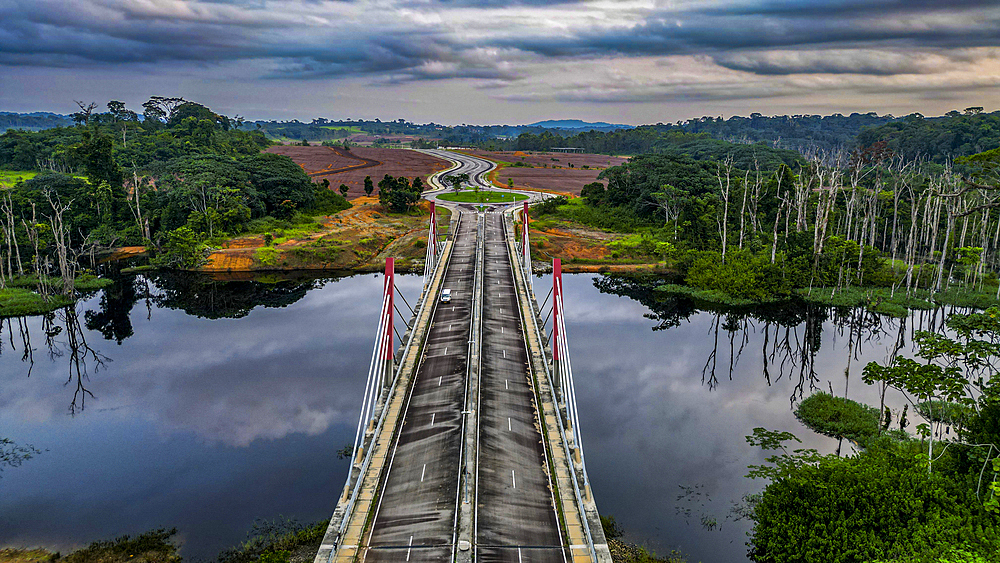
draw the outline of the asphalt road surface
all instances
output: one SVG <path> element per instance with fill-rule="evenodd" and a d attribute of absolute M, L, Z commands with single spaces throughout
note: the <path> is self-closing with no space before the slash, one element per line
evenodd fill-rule
<path fill-rule="evenodd" d="M 438 302 L 406 411 L 370 534 L 365 561 L 446 561 L 452 558 L 461 444 L 461 434 L 474 275 L 477 229 L 475 215 L 462 216 L 442 289 L 451 289 L 452 299 L 449 303 Z"/>
<path fill-rule="evenodd" d="M 460 167 L 449 172 L 448 175 L 469 174 L 470 182 L 478 184 L 483 188 L 492 188 L 486 176 L 489 171 L 495 168 L 496 164 L 490 161 L 456 152 L 444 150 L 433 149 L 421 151 L 446 160 L 459 161 Z"/>
<path fill-rule="evenodd" d="M 546 465 L 546 457 L 534 405 L 534 396 L 509 257 L 503 231 L 503 216 L 499 213 L 487 213 L 485 259 L 479 430 L 476 562 L 508 561 L 517 563 L 565 561 Z"/>

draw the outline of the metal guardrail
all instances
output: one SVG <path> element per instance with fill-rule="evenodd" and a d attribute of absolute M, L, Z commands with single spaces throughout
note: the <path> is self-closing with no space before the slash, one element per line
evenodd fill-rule
<path fill-rule="evenodd" d="M 384 347 L 386 330 L 385 323 L 386 317 L 384 313 L 389 301 L 388 292 L 383 296 L 383 313 L 380 319 L 376 343 L 369 371 L 369 380 L 366 384 L 366 393 L 359 422 L 359 430 L 369 425 L 377 413 L 377 423 L 370 434 L 366 431 L 360 445 L 364 453 L 363 460 L 355 478 L 354 468 L 357 462 L 358 442 L 357 435 L 345 489 L 351 492 L 333 543 L 331 552 L 326 562 L 332 562 L 350 519 L 363 484 L 363 479 L 367 472 L 372 460 L 375 438 L 380 435 L 384 428 L 388 402 L 398 384 L 404 364 L 402 361 L 396 366 L 391 383 L 383 387 L 377 387 L 382 374 L 377 367 L 383 362 Z M 430 295 L 430 287 L 441 269 L 446 269 L 450 259 L 442 262 L 440 258 L 444 251 L 443 244 L 437 258 L 433 275 L 425 278 L 425 282 L 409 325 L 413 326 L 426 308 Z M 405 350 L 412 347 L 416 332 L 415 326 L 409 330 L 405 343 L 401 344 L 400 349 Z M 460 217 L 455 221 L 456 233 Z M 376 388 L 379 396 L 376 404 Z"/>
<path fill-rule="evenodd" d="M 525 292 L 529 299 L 535 318 L 534 326 L 536 339 L 539 344 L 545 372 L 545 376 L 553 395 L 553 401 L 557 408 L 557 424 L 563 447 L 570 468 L 576 502 L 581 512 L 581 522 L 585 530 L 587 539 L 587 545 L 593 561 L 598 561 L 596 549 L 588 520 L 584 511 L 584 500 L 578 482 L 576 465 L 573 458 L 562 417 L 562 407 L 559 403 L 552 377 L 549 360 L 545 355 L 544 340 L 540 327 L 541 317 L 537 301 L 530 283 L 529 284 L 525 275 L 522 280 Z M 511 233 L 513 228 L 512 213 L 505 213 L 505 220 L 510 222 Z M 583 472 L 583 477 L 586 487 L 587 479 L 585 469 Z M 582 469 L 583 452 L 581 448 L 580 452 Z M 521 244 L 529 244 L 525 239 Z M 531 271 L 526 269 L 525 273 Z"/>

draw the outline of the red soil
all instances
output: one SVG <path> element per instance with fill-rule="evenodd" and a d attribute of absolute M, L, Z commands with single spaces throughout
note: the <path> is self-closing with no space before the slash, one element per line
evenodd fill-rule
<path fill-rule="evenodd" d="M 496 185 L 506 186 L 509 179 L 513 180 L 515 189 L 528 189 L 579 195 L 583 186 L 594 181 L 603 169 L 626 162 L 627 158 L 590 154 L 535 153 L 513 152 L 497 152 L 475 150 L 467 152 L 473 155 L 511 163 L 520 162 L 531 164 L 533 168 L 505 166 L 494 175 Z M 573 163 L 573 168 L 569 168 L 569 163 Z M 588 165 L 586 170 L 581 168 Z"/>
<path fill-rule="evenodd" d="M 349 152 L 339 149 L 335 151 L 328 147 L 309 147 L 278 146 L 267 148 L 268 152 L 287 155 L 298 164 L 317 182 L 328 179 L 332 189 L 337 189 L 342 183 L 348 186 L 348 199 L 355 199 L 364 195 L 364 178 L 370 175 L 377 189 L 377 184 L 385 174 L 396 177 L 403 176 L 408 178 L 421 177 L 424 181 L 433 173 L 449 167 L 450 162 L 428 155 L 407 149 L 389 149 L 369 147 L 352 147 Z"/>

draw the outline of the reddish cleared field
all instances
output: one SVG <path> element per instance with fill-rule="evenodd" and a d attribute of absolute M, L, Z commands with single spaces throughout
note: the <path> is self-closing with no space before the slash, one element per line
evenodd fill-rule
<path fill-rule="evenodd" d="M 601 169 L 621 164 L 629 159 L 605 155 L 591 154 L 553 153 L 545 152 L 499 151 L 493 152 L 489 151 L 473 150 L 468 152 L 474 155 L 512 163 L 519 161 L 539 167 L 546 165 L 550 168 L 570 168 L 570 164 L 578 170 L 584 166 Z"/>
<path fill-rule="evenodd" d="M 329 147 L 315 147 L 276 146 L 268 148 L 267 152 L 286 155 L 298 164 L 317 182 L 328 179 L 333 189 L 337 189 L 342 184 L 346 184 L 349 189 L 347 199 L 355 199 L 363 195 L 364 180 L 365 176 L 371 176 L 378 192 L 377 184 L 385 174 L 396 177 L 403 176 L 408 178 L 421 177 L 424 181 L 433 173 L 451 166 L 450 162 L 418 152 L 404 149 L 390 149 L 367 147 L 352 147 L 349 151 L 333 150 Z"/>
<path fill-rule="evenodd" d="M 475 150 L 466 152 L 473 155 L 499 161 L 511 163 L 522 162 L 533 167 L 503 166 L 493 175 L 494 183 L 499 186 L 506 186 L 509 179 L 513 180 L 515 189 L 541 190 L 575 195 L 579 195 L 584 185 L 597 181 L 597 177 L 603 169 L 625 163 L 628 158 L 591 154 L 536 153 L 514 152 L 496 152 Z"/>

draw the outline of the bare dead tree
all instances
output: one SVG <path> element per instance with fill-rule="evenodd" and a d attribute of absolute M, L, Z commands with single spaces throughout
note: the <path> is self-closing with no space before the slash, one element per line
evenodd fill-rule
<path fill-rule="evenodd" d="M 70 258 L 70 236 L 62 215 L 72 207 L 73 199 L 64 204 L 58 195 L 47 189 L 44 194 L 52 209 L 52 215 L 48 216 L 49 224 L 52 230 L 60 274 L 62 281 L 62 294 L 69 296 L 73 294 L 75 277 L 75 267 Z"/>
<path fill-rule="evenodd" d="M 717 180 L 719 184 L 720 196 L 723 202 L 723 213 L 721 218 L 719 218 L 719 228 L 721 237 L 722 249 L 722 263 L 725 264 L 727 251 L 728 217 L 731 190 L 733 166 L 733 155 L 729 154 L 721 161 L 717 164 Z"/>

